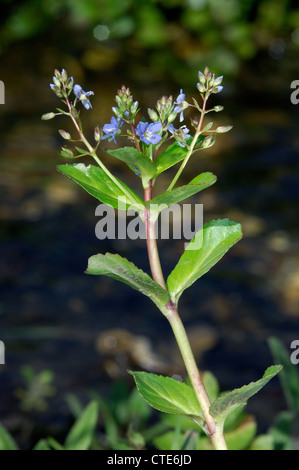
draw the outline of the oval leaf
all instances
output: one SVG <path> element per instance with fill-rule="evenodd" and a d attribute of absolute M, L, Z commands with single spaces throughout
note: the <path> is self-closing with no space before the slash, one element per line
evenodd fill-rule
<path fill-rule="evenodd" d="M 146 273 L 127 260 L 127 259 L 115 254 L 106 253 L 105 255 L 99 254 L 90 257 L 88 261 L 88 267 L 86 271 L 87 274 L 98 275 L 105 275 L 122 282 L 137 290 L 147 296 L 160 308 L 164 308 L 170 300 L 169 294 Z"/>
<path fill-rule="evenodd" d="M 83 411 L 72 427 L 67 436 L 65 442 L 65 450 L 88 450 L 91 444 L 94 434 L 98 419 L 98 404 L 96 401 L 92 401 Z"/>
<path fill-rule="evenodd" d="M 131 147 L 124 147 L 119 149 L 113 150 L 106 150 L 109 154 L 120 160 L 124 161 L 132 171 L 140 176 L 147 187 L 149 181 L 153 176 L 155 174 L 156 168 L 153 162 L 147 156 L 140 152 L 136 149 Z"/>
<path fill-rule="evenodd" d="M 230 413 L 238 407 L 246 404 L 249 398 L 255 394 L 262 388 L 282 369 L 282 365 L 276 365 L 268 368 L 261 379 L 255 382 L 253 382 L 238 389 L 225 393 L 216 399 L 212 404 L 209 411 L 216 421 L 219 426 L 223 426 L 226 418 Z"/>
<path fill-rule="evenodd" d="M 125 189 L 126 193 L 100 168 L 93 165 L 86 165 L 84 163 L 59 165 L 58 170 L 77 183 L 82 187 L 90 194 L 102 202 L 120 210 L 134 209 L 136 211 L 142 214 L 144 209 L 143 201 L 124 183 L 117 179 Z"/>
<path fill-rule="evenodd" d="M 182 147 L 176 142 L 174 142 L 165 149 L 157 158 L 155 164 L 156 168 L 156 172 L 154 176 L 156 177 L 163 172 L 177 163 L 183 160 L 188 152 L 188 147 Z M 196 145 L 200 144 L 206 137 L 200 136 L 199 137 Z M 187 141 L 188 146 L 192 143 L 193 137 L 191 136 Z"/>
<path fill-rule="evenodd" d="M 185 415 L 192 417 L 198 417 L 202 418 L 200 407 L 194 391 L 192 387 L 184 383 L 171 378 L 144 372 L 136 372 L 128 371 L 133 375 L 138 391 L 149 405 L 158 410 L 167 413 Z"/>
<path fill-rule="evenodd" d="M 217 179 L 215 175 L 209 172 L 207 172 L 199 175 L 193 179 L 186 185 L 176 188 L 171 191 L 163 193 L 147 202 L 146 205 L 149 210 L 154 217 L 159 215 L 162 210 L 187 198 L 207 188 L 216 182 Z"/>
<path fill-rule="evenodd" d="M 228 219 L 214 220 L 204 225 L 202 230 L 197 233 L 185 250 L 179 261 L 167 279 L 167 286 L 173 300 L 176 304 L 184 290 L 192 285 L 198 279 L 212 268 L 223 256 L 242 236 L 241 225 Z"/>
<path fill-rule="evenodd" d="M 0 423 L 0 450 L 18 450 L 18 448 L 13 438 L 12 437 Z"/>

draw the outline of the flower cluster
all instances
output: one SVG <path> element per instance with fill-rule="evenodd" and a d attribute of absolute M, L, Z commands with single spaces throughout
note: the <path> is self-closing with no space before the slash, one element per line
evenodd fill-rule
<path fill-rule="evenodd" d="M 53 79 L 53 83 L 49 85 L 51 86 L 50 87 L 59 98 L 66 98 L 71 92 L 73 88 L 73 82 L 74 84 L 73 76 L 69 78 L 67 73 L 65 69 L 61 69 L 63 70 L 61 72 L 56 69 L 55 68 Z"/>
<path fill-rule="evenodd" d="M 203 74 L 200 70 L 198 73 L 199 82 L 197 83 L 197 87 L 200 93 L 218 93 L 222 91 L 223 87 L 221 85 L 223 78 L 223 76 L 215 77 L 215 75 L 210 72 L 208 67 L 206 67 Z"/>
<path fill-rule="evenodd" d="M 168 138 L 174 138 L 181 147 L 187 146 L 186 141 L 190 136 L 189 131 L 185 125 L 177 129 L 171 124 L 180 113 L 180 122 L 184 120 L 183 111 L 190 106 L 186 100 L 182 88 L 175 101 L 170 97 L 164 96 L 156 102 L 156 110 L 149 108 L 148 113 L 152 123 L 142 120 L 138 124 L 134 124 L 138 113 L 138 101 L 134 101 L 129 88 L 123 86 L 118 91 L 115 100 L 117 105 L 111 108 L 116 117 L 112 117 L 111 122 L 103 126 L 103 135 L 100 140 L 106 139 L 116 142 L 115 137 L 121 133 L 120 129 L 125 122 L 131 126 L 125 135 L 138 146 L 140 142 L 149 145 L 156 145 Z"/>
<path fill-rule="evenodd" d="M 116 144 L 116 137 L 122 135 L 128 138 L 140 152 L 145 152 L 146 155 L 153 155 L 152 150 L 147 153 L 147 146 L 154 146 L 155 156 L 161 144 L 172 139 L 181 147 L 185 147 L 191 152 L 198 148 L 206 148 L 214 144 L 215 134 L 226 132 L 232 127 L 222 126 L 212 130 L 212 122 L 202 127 L 204 115 L 211 111 L 221 111 L 223 106 L 217 106 L 207 111 L 206 106 L 207 100 L 211 94 L 219 93 L 223 89 L 221 85 L 223 76 L 215 77 L 206 66 L 203 73 L 199 70 L 197 88 L 203 100 L 202 109 L 193 97 L 193 104 L 188 103 L 186 96 L 181 88 L 175 101 L 172 96 L 163 96 L 158 100 L 154 109 L 148 108 L 148 115 L 151 122 L 148 122 L 144 119 L 136 123 L 137 115 L 139 111 L 138 102 L 134 100 L 129 88 L 122 86 L 117 92 L 115 99 L 116 105 L 111 108 L 114 114 L 109 123 L 104 124 L 101 130 L 99 126 L 95 127 L 94 137 L 97 144 L 95 148 L 105 139 Z M 62 114 L 70 115 L 80 135 L 84 135 L 79 117 L 79 112 L 76 108 L 78 101 L 88 110 L 92 108 L 90 96 L 94 95 L 93 91 L 85 92 L 79 84 L 74 84 L 73 77 L 69 77 L 63 68 L 62 71 L 54 70 L 53 82 L 49 85 L 54 92 L 67 106 L 67 112 L 57 108 L 57 113 L 48 113 L 43 115 L 42 119 L 51 119 L 57 115 Z M 189 107 L 196 108 L 199 112 L 199 116 L 191 118 L 191 125 L 195 130 L 196 139 L 194 139 L 186 125 L 181 125 L 184 120 L 184 111 Z M 66 140 L 73 140 L 68 132 L 60 130 L 60 135 Z M 69 149 L 63 148 L 65 158 L 73 158 L 73 153 Z M 178 117 L 180 125 L 175 127 L 173 123 Z M 71 101 L 71 92 L 75 98 Z"/>
<path fill-rule="evenodd" d="M 73 90 L 75 97 L 73 106 L 76 107 L 76 101 L 79 100 L 87 110 L 92 108 L 89 98 L 89 96 L 94 95 L 94 91 L 85 92 L 80 85 L 74 83 L 73 77 L 69 77 L 65 69 L 63 68 L 61 72 L 56 69 L 54 72 L 53 81 L 50 85 L 50 87 L 58 97 L 63 99 L 67 99 Z"/>
<path fill-rule="evenodd" d="M 117 107 L 112 107 L 112 110 L 117 117 L 124 120 L 129 123 L 133 122 L 139 109 L 138 108 L 138 101 L 134 101 L 129 88 L 127 88 L 123 85 L 118 91 L 115 100 L 117 104 Z"/>

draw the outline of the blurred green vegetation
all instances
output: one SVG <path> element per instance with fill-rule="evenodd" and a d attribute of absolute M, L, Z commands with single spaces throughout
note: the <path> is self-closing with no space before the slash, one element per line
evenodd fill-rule
<path fill-rule="evenodd" d="M 26 446 L 20 444 L 18 439 L 0 424 L 0 450 L 18 450 L 27 447 L 34 450 L 139 450 L 155 449 L 164 450 L 212 450 L 209 439 L 199 427 L 187 417 L 164 413 L 157 414 L 143 399 L 136 389 L 130 390 L 125 382 L 117 381 L 112 385 L 108 397 L 104 397 L 94 390 L 88 392 L 88 406 L 82 404 L 80 400 L 73 394 L 69 394 L 65 397 L 72 415 L 71 426 L 63 433 L 63 437 L 56 435 L 47 436 L 47 434 L 39 438 L 34 435 L 34 425 L 30 428 L 32 435 L 28 437 Z M 255 417 L 246 413 L 241 405 L 231 413 L 225 424 L 225 434 L 229 450 L 276 450 L 280 445 L 282 435 L 285 443 L 284 449 L 291 448 L 289 435 L 274 426 L 266 434 L 259 434 Z M 219 384 L 215 377 L 209 372 L 204 372 L 204 380 L 210 397 L 216 399 L 219 394 Z M 49 371 L 41 371 L 37 376 L 48 375 Z"/>
<path fill-rule="evenodd" d="M 26 389 L 26 400 L 20 395 L 20 406 L 24 411 L 24 403 L 27 411 L 31 411 L 26 427 L 27 431 L 26 444 L 20 444 L 20 433 L 15 429 L 8 430 L 0 422 L 0 450 L 17 450 L 21 448 L 33 448 L 33 450 L 139 450 L 150 449 L 173 450 L 212 450 L 210 441 L 201 429 L 188 417 L 154 411 L 141 396 L 136 388 L 132 389 L 124 381 L 114 381 L 106 397 L 94 390 L 87 390 L 88 405 L 83 404 L 74 393 L 69 393 L 64 397 L 71 414 L 71 423 L 65 431 L 48 436 L 46 429 L 39 429 L 39 436 L 36 436 L 34 420 L 37 412 L 45 411 L 45 407 L 35 406 L 34 401 L 45 403 L 51 400 L 53 373 L 49 370 L 35 371 L 29 366 L 24 366 L 21 371 Z M 297 367 L 290 362 L 289 353 L 284 344 L 276 337 L 270 337 L 269 346 L 274 360 L 284 365 L 283 369 L 279 375 L 287 407 L 272 418 L 272 424 L 265 433 L 260 433 L 254 415 L 247 413 L 242 405 L 236 408 L 225 421 L 224 431 L 229 450 L 298 450 L 299 375 Z M 222 393 L 218 381 L 211 372 L 205 371 L 202 376 L 212 403 Z"/>
<path fill-rule="evenodd" d="M 90 49 L 84 56 L 84 66 L 91 69 L 100 70 L 120 62 L 128 64 L 137 62 L 142 66 L 175 79 L 175 81 L 187 84 L 188 76 L 195 77 L 190 71 L 197 70 L 206 65 L 213 65 L 214 72 L 233 76 L 238 72 L 242 62 L 252 59 L 262 50 L 278 56 L 284 46 L 297 47 L 299 42 L 299 11 L 295 9 L 295 4 L 289 0 L 246 0 L 246 2 L 238 0 L 110 0 L 30 0 L 23 2 L 4 0 L 2 4 L 2 26 L 0 34 L 0 52 L 4 52 L 11 43 L 37 37 L 44 38 L 48 45 L 53 40 L 57 47 L 79 53 Z"/>

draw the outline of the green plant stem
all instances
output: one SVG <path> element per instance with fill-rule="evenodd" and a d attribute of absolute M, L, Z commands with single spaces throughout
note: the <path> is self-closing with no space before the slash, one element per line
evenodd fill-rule
<path fill-rule="evenodd" d="M 204 96 L 203 102 L 203 106 L 202 108 L 199 122 L 196 128 L 196 131 L 187 153 L 178 171 L 168 187 L 167 191 L 169 191 L 173 188 L 180 176 L 193 152 L 198 138 L 201 133 L 202 125 L 205 113 L 206 105 L 208 97 L 209 96 Z"/>
<path fill-rule="evenodd" d="M 171 301 L 166 307 L 163 312 L 170 324 L 177 342 L 192 385 L 199 403 L 206 426 L 206 431 L 213 445 L 216 450 L 227 450 L 227 446 L 223 434 L 222 429 L 217 428 L 214 418 L 209 413 L 209 409 L 211 404 L 208 395 L 201 379 L 187 335 L 184 327 L 177 310 Z"/>
<path fill-rule="evenodd" d="M 227 448 L 222 429 L 218 429 L 214 419 L 209 413 L 210 401 L 200 376 L 192 350 L 186 332 L 175 305 L 170 301 L 161 311 L 169 321 L 178 345 L 193 388 L 201 408 L 206 427 L 206 431 L 213 445 L 216 450 L 226 450 Z M 146 230 L 147 248 L 149 261 L 153 278 L 160 286 L 167 290 L 161 266 L 157 244 L 154 224 L 151 218 L 150 212 L 146 207 L 145 220 Z M 152 199 L 152 182 L 149 180 L 149 185 L 144 191 L 144 201 L 147 202 Z"/>
<path fill-rule="evenodd" d="M 167 290 L 161 266 L 157 245 L 156 239 L 155 224 L 151 217 L 152 217 L 150 211 L 145 207 L 145 217 L 146 239 L 148 255 L 152 276 L 155 282 L 157 282 L 163 289 Z M 149 185 L 144 191 L 144 201 L 146 202 L 152 200 L 152 182 L 150 179 Z"/>

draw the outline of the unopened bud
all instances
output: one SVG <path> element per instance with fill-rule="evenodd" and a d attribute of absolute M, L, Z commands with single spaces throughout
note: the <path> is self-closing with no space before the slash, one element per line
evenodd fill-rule
<path fill-rule="evenodd" d="M 209 131 L 212 127 L 213 126 L 213 122 L 208 123 L 204 128 L 203 127 L 202 133 Z"/>
<path fill-rule="evenodd" d="M 229 126 L 231 125 L 227 126 L 222 126 L 218 127 L 215 131 L 217 133 L 225 133 L 231 130 L 233 126 Z"/>
<path fill-rule="evenodd" d="M 221 84 L 223 79 L 223 76 L 220 76 L 216 78 L 214 82 L 214 86 L 217 86 Z"/>
<path fill-rule="evenodd" d="M 135 101 L 131 106 L 130 110 L 132 114 L 135 114 L 137 112 L 138 108 L 138 103 L 139 105 L 138 101 Z"/>
<path fill-rule="evenodd" d="M 53 76 L 53 82 L 59 89 L 61 85 L 61 84 L 59 79 L 55 76 Z"/>
<path fill-rule="evenodd" d="M 199 71 L 198 73 L 199 81 L 202 85 L 205 85 L 206 82 L 206 78 L 203 73 Z"/>
<path fill-rule="evenodd" d="M 74 82 L 74 81 L 73 77 L 70 77 L 67 83 L 67 88 L 70 90 L 72 90 Z"/>
<path fill-rule="evenodd" d="M 71 139 L 71 136 L 67 131 L 60 129 L 59 132 L 61 136 L 62 137 L 67 140 Z"/>
<path fill-rule="evenodd" d="M 198 89 L 200 93 L 204 93 L 206 90 L 205 84 L 204 86 L 202 83 L 197 83 L 197 89 Z"/>
<path fill-rule="evenodd" d="M 148 114 L 150 118 L 153 122 L 157 122 L 159 119 L 158 114 L 153 110 L 149 108 L 148 110 Z"/>
<path fill-rule="evenodd" d="M 112 107 L 112 110 L 117 117 L 122 118 L 123 114 L 118 108 L 114 107 Z"/>
<path fill-rule="evenodd" d="M 56 114 L 52 112 L 48 112 L 50 113 L 43 114 L 41 118 L 43 120 L 48 120 L 53 119 L 56 115 Z"/>
<path fill-rule="evenodd" d="M 211 92 L 215 94 L 221 92 L 223 90 L 223 86 L 217 86 L 212 88 Z"/>
<path fill-rule="evenodd" d="M 213 108 L 215 112 L 219 112 L 223 110 L 225 108 L 223 106 L 219 105 L 218 105 Z"/>
<path fill-rule="evenodd" d="M 62 81 L 65 82 L 68 80 L 68 75 L 65 69 L 62 69 L 61 76 Z"/>
<path fill-rule="evenodd" d="M 168 116 L 167 123 L 168 121 L 168 125 L 169 124 L 175 120 L 177 116 L 177 113 L 173 112 Z"/>
<path fill-rule="evenodd" d="M 94 130 L 94 138 L 96 142 L 99 142 L 101 137 L 101 135 L 99 126 L 96 126 Z"/>
<path fill-rule="evenodd" d="M 206 137 L 202 143 L 201 147 L 204 149 L 213 146 L 216 140 L 215 136 L 214 135 L 210 135 Z"/>
<path fill-rule="evenodd" d="M 207 79 L 210 79 L 212 76 L 211 71 L 210 73 L 209 67 L 206 66 L 204 70 L 204 74 Z"/>
<path fill-rule="evenodd" d="M 74 158 L 74 156 L 73 152 L 69 149 L 65 147 L 62 147 L 60 154 L 63 158 Z"/>

